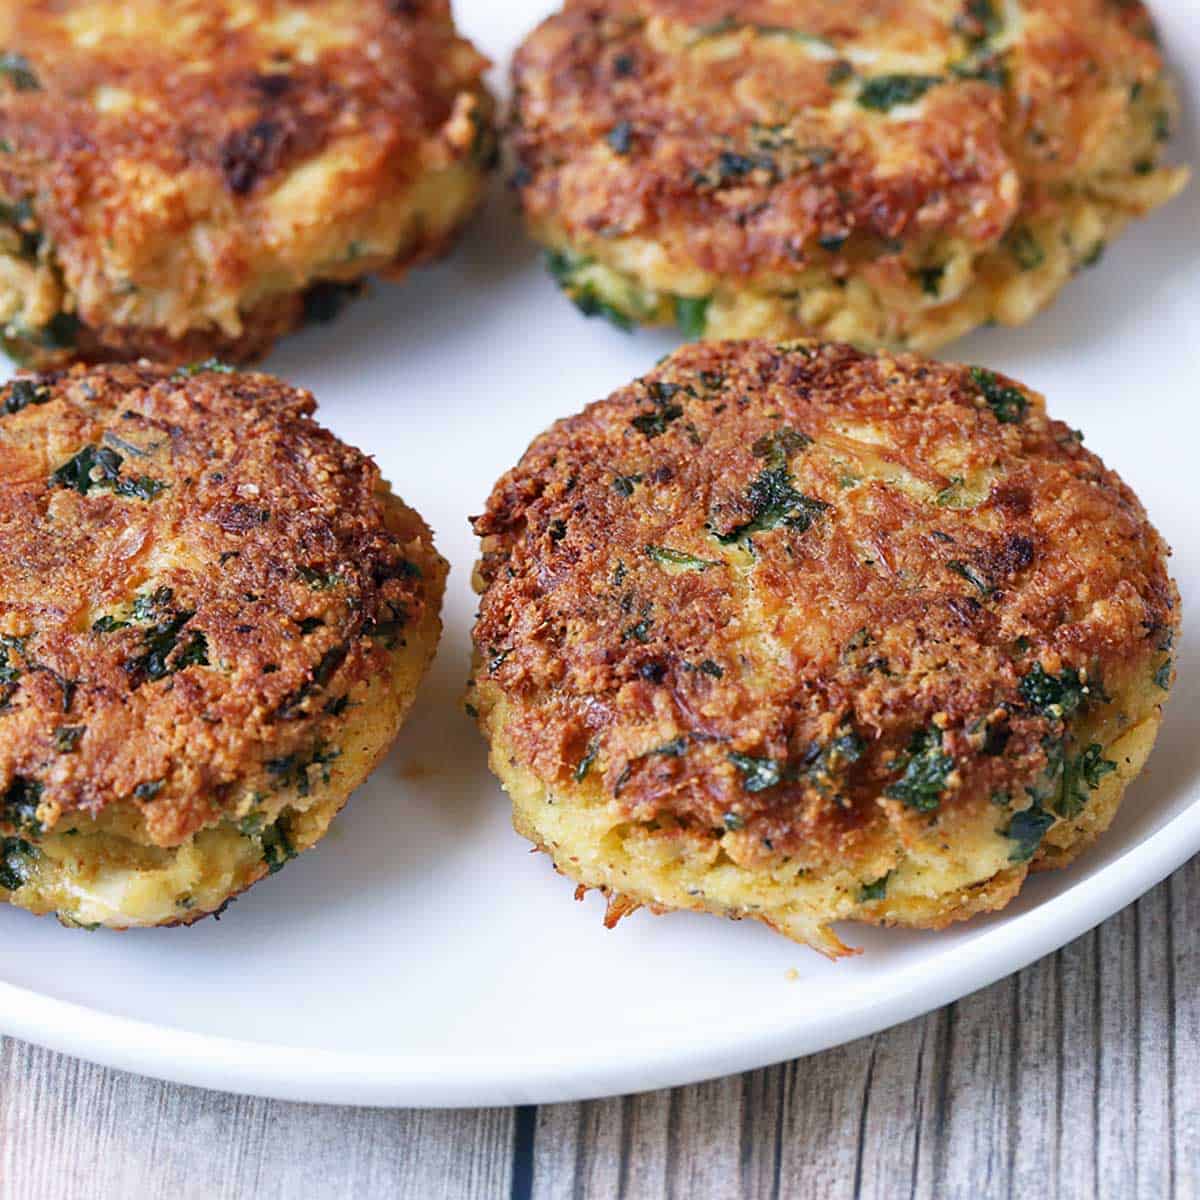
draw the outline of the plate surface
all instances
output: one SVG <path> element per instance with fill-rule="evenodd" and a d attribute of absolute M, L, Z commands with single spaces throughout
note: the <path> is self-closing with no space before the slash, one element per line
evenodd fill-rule
<path fill-rule="evenodd" d="M 574 904 L 570 886 L 510 831 L 504 797 L 486 770 L 483 743 L 460 709 L 474 603 L 468 582 L 476 546 L 465 519 L 481 509 L 491 484 L 544 426 L 646 370 L 675 340 L 648 332 L 630 336 L 582 318 L 554 291 L 499 185 L 485 214 L 453 259 L 350 309 L 339 322 L 288 340 L 267 367 L 316 391 L 325 424 L 375 455 L 401 494 L 428 518 L 453 565 L 441 654 L 394 753 L 354 799 L 324 844 L 242 898 L 222 920 L 183 930 L 85 934 L 0 907 L 0 1031 L 113 1066 L 198 1085 L 304 1100 L 393 1105 L 481 1105 L 558 1101 L 685 1083 L 827 1048 L 922 1013 L 1010 973 L 1099 923 L 1200 850 L 1200 745 L 1189 719 L 1200 697 L 1200 665 L 1194 639 L 1183 639 L 1178 684 L 1150 770 L 1134 785 L 1110 834 L 1070 870 L 1036 877 L 1007 911 L 940 934 L 848 929 L 842 934 L 867 953 L 836 966 L 758 926 L 693 915 L 635 916 L 606 933 L 598 896 Z M 1043 316 L 1023 331 L 987 330 L 949 348 L 946 356 L 996 366 L 1047 394 L 1053 414 L 1086 432 L 1087 440 L 1138 492 L 1175 551 L 1174 569 L 1188 608 L 1200 599 L 1200 529 L 1196 522 L 1200 284 L 1200 180 L 1179 201 L 1126 235 Z M 1176 152 L 1196 163 L 1200 36 L 1193 0 L 1156 5 L 1187 109 Z M 533 1 L 458 0 L 459 23 L 499 64 L 549 5 Z"/>

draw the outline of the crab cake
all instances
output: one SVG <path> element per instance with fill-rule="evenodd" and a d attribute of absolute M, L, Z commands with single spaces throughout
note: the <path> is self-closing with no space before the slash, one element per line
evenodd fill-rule
<path fill-rule="evenodd" d="M 312 396 L 269 377 L 206 364 L 176 371 L 143 363 L 24 376 L 0 390 L 0 900 L 77 925 L 124 927 L 193 922 L 314 844 L 396 735 L 438 641 L 445 567 L 421 518 L 389 492 L 371 461 L 314 423 Z"/>
<path fill-rule="evenodd" d="M 847 952 L 829 925 L 839 919 L 933 928 L 1008 904 L 1031 869 L 1065 865 L 1104 830 L 1153 746 L 1171 679 L 1179 609 L 1163 543 L 1133 493 L 1064 425 L 1047 417 L 1042 398 L 989 370 L 860 352 L 842 344 L 758 342 L 686 346 L 648 375 L 545 432 L 497 486 L 475 528 L 483 540 L 472 706 L 491 745 L 491 765 L 512 798 L 516 829 L 551 854 L 561 872 L 609 895 L 609 922 L 639 905 L 755 918 L 832 956 Z"/>
<path fill-rule="evenodd" d="M 491 102 L 481 80 L 487 62 L 455 30 L 446 0 L 123 0 L 6 0 L 0 11 L 0 330 L 12 357 L 45 366 L 64 359 L 193 361 L 211 355 L 239 362 L 263 356 L 278 337 L 308 320 L 328 320 L 367 275 L 401 276 L 410 266 L 443 252 L 476 205 L 495 152 Z"/>
<path fill-rule="evenodd" d="M 821 336 L 868 346 L 931 349 L 991 320 L 1015 326 L 1030 319 L 1131 220 L 1170 200 L 1186 183 L 1187 170 L 1159 165 L 1176 107 L 1150 19 L 1141 3 L 1107 0 L 762 0 L 577 0 L 536 29 L 515 58 L 512 140 L 518 189 L 532 235 L 549 247 L 549 268 L 582 310 L 623 324 L 677 322 L 690 338 Z"/>

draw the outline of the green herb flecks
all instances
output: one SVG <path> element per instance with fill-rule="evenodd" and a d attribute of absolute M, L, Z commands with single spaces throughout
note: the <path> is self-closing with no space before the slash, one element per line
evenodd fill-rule
<path fill-rule="evenodd" d="M 30 405 L 45 405 L 51 398 L 51 392 L 48 386 L 29 379 L 18 379 L 12 382 L 3 403 L 3 411 L 11 415 L 19 412 Z"/>
<path fill-rule="evenodd" d="M 942 77 L 910 74 L 888 74 L 866 80 L 859 92 L 858 102 L 861 107 L 874 111 L 887 112 L 897 106 L 911 104 L 922 98 L 928 91 L 943 82 Z"/>
<path fill-rule="evenodd" d="M 662 566 L 678 568 L 689 571 L 704 571 L 711 567 L 722 566 L 720 562 L 701 558 L 685 552 L 662 546 L 646 545 L 645 550 L 646 555 Z"/>
<path fill-rule="evenodd" d="M 889 872 L 873 882 L 863 885 L 859 893 L 859 902 L 864 903 L 869 903 L 881 900 L 886 897 L 887 889 L 892 872 Z"/>
<path fill-rule="evenodd" d="M 41 84 L 28 59 L 22 54 L 11 51 L 0 52 L 0 77 L 6 78 L 17 91 L 41 91 Z"/>
<path fill-rule="evenodd" d="M 804 31 L 785 26 L 744 21 L 730 14 L 716 22 L 697 27 L 687 45 L 693 46 L 712 39 L 744 33 L 751 33 L 757 37 L 779 39 L 832 50 L 834 45 L 826 39 Z"/>
<path fill-rule="evenodd" d="M 1009 861 L 1015 863 L 1024 863 L 1030 861 L 1036 853 L 1046 833 L 1055 822 L 1055 817 L 1035 803 L 1028 808 L 1014 814 L 1007 828 L 1001 832 L 1015 843 L 1009 855 Z"/>
<path fill-rule="evenodd" d="M 582 783 L 587 776 L 598 755 L 598 750 L 595 743 L 590 743 L 585 753 L 573 771 L 573 778 L 578 783 Z"/>
<path fill-rule="evenodd" d="M 5 708 L 15 693 L 22 673 L 13 660 L 13 655 L 17 653 L 24 655 L 24 641 L 0 635 L 0 711 Z"/>
<path fill-rule="evenodd" d="M 75 752 L 86 730 L 86 726 L 60 726 L 54 732 L 54 744 L 57 751 L 62 754 L 70 754 Z"/>
<path fill-rule="evenodd" d="M 49 486 L 65 488 L 86 496 L 92 489 L 111 490 L 116 494 L 150 502 L 167 488 L 166 484 L 145 476 L 134 478 L 122 477 L 121 470 L 124 459 L 111 447 L 88 445 L 51 475 Z"/>
<path fill-rule="evenodd" d="M 914 273 L 914 277 L 925 295 L 936 298 L 940 296 L 942 283 L 947 267 L 943 264 L 936 264 L 918 268 Z"/>
<path fill-rule="evenodd" d="M 1053 803 L 1054 810 L 1059 816 L 1069 819 L 1078 815 L 1088 803 L 1089 792 L 1098 788 L 1104 777 L 1117 770 L 1117 763 L 1103 758 L 1103 747 L 1097 743 L 1092 743 L 1075 758 L 1062 761 L 1060 786 Z"/>
<path fill-rule="evenodd" d="M 1081 672 L 1071 668 L 1065 668 L 1056 676 L 1049 675 L 1038 661 L 1022 679 L 1019 685 L 1020 695 L 1029 705 L 1043 716 L 1056 721 L 1065 721 L 1086 705 L 1093 695 L 1090 685 L 1086 683 Z M 1097 689 L 1101 696 L 1103 690 Z"/>
<path fill-rule="evenodd" d="M 263 830 L 259 838 L 261 844 L 263 861 L 268 867 L 268 874 L 276 874 L 289 862 L 299 855 L 291 840 L 289 828 L 285 817 L 280 817 L 275 823 Z"/>
<path fill-rule="evenodd" d="M 745 791 L 752 793 L 762 792 L 779 785 L 785 779 L 785 764 L 769 757 L 758 757 L 735 752 L 728 754 L 729 759 L 742 775 L 742 785 Z"/>
<path fill-rule="evenodd" d="M 1022 422 L 1029 405 L 1027 397 L 1017 388 L 1002 383 L 994 373 L 974 366 L 970 371 L 971 378 L 999 422 L 1006 424 L 1016 424 Z"/>
<path fill-rule="evenodd" d="M 983 599 L 990 599 L 994 593 L 994 589 L 989 581 L 974 567 L 960 560 L 951 560 L 946 563 L 947 568 L 967 581 L 978 591 Z"/>
<path fill-rule="evenodd" d="M 342 577 L 337 573 L 321 571 L 307 566 L 300 566 L 295 569 L 298 577 L 314 591 L 321 592 L 333 590 L 342 582 Z"/>
<path fill-rule="evenodd" d="M 39 854 L 31 844 L 21 838 L 2 838 L 0 842 L 0 890 L 11 892 L 18 891 L 29 882 L 33 863 Z"/>
<path fill-rule="evenodd" d="M 1166 658 L 1156 669 L 1153 675 L 1153 682 L 1160 689 L 1166 691 L 1170 690 L 1173 671 L 1173 662 L 1172 658 Z M 0 685 L 3 681 L 2 674 L 0 676 Z"/>
<path fill-rule="evenodd" d="M 934 724 L 925 729 L 919 730 L 914 734 L 907 751 L 900 761 L 903 773 L 900 778 L 886 789 L 885 794 L 920 812 L 931 812 L 937 809 L 955 766 L 954 758 L 943 751 L 943 732 Z"/>
<path fill-rule="evenodd" d="M 804 772 L 806 779 L 823 795 L 836 794 L 847 767 L 859 761 L 866 749 L 866 741 L 848 724 L 844 724 L 829 741 L 823 744 L 813 744 L 805 758 Z"/>
<path fill-rule="evenodd" d="M 610 130 L 605 140 L 614 153 L 621 156 L 629 155 L 632 147 L 633 127 L 629 121 L 621 121 Z"/>
<path fill-rule="evenodd" d="M 34 834 L 40 833 L 42 829 L 37 813 L 42 794 L 42 786 L 38 781 L 19 776 L 14 776 L 8 788 L 0 798 L 0 821 L 14 830 Z"/>
<path fill-rule="evenodd" d="M 750 518 L 724 533 L 716 533 L 717 540 L 724 545 L 736 544 L 751 535 L 784 527 L 802 533 L 810 529 L 817 519 L 830 508 L 829 504 L 795 490 L 790 472 L 786 465 L 767 468 L 758 475 L 746 491 L 746 504 L 752 514 Z"/>
<path fill-rule="evenodd" d="M 675 296 L 673 301 L 675 321 L 683 335 L 688 339 L 697 340 L 703 337 L 706 331 L 708 310 L 711 302 L 711 297 L 695 297 Z"/>
<path fill-rule="evenodd" d="M 1006 247 L 1022 270 L 1027 271 L 1036 269 L 1042 266 L 1045 260 L 1045 253 L 1033 233 L 1026 226 L 1019 226 L 1011 231 L 1004 240 Z"/>
<path fill-rule="evenodd" d="M 648 439 L 653 439 L 664 434 L 670 424 L 684 415 L 684 409 L 674 398 L 686 390 L 681 385 L 654 381 L 646 385 L 648 396 L 655 407 L 651 411 L 642 413 L 632 419 L 630 424 Z"/>
<path fill-rule="evenodd" d="M 635 321 L 628 313 L 618 308 L 600 293 L 593 282 L 584 278 L 583 273 L 593 265 L 592 260 L 564 252 L 551 250 L 546 253 L 545 260 L 547 269 L 564 292 L 572 301 L 580 312 L 587 317 L 602 317 L 621 330 L 627 332 L 633 329 Z"/>
<path fill-rule="evenodd" d="M 237 368 L 214 357 L 201 361 L 179 367 L 173 374 L 174 379 L 187 379 L 203 373 L 236 374 Z"/>

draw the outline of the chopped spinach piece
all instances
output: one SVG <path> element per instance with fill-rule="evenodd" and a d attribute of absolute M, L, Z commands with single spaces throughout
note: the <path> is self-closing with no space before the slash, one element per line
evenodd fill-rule
<path fill-rule="evenodd" d="M 1026 226 L 1020 226 L 1011 231 L 1005 239 L 1006 246 L 1022 270 L 1033 270 L 1043 265 L 1045 258 L 1043 249 L 1031 231 Z"/>
<path fill-rule="evenodd" d="M 590 260 L 564 252 L 551 250 L 546 253 L 545 260 L 548 271 L 583 315 L 590 317 L 600 316 L 624 331 L 631 331 L 634 323 L 631 317 L 603 298 L 592 283 L 578 280 L 578 273 L 591 264 Z"/>
<path fill-rule="evenodd" d="M 628 121 L 622 121 L 613 127 L 606 137 L 606 142 L 615 153 L 622 156 L 629 154 L 632 147 L 632 137 L 633 131 L 632 124 Z"/>
<path fill-rule="evenodd" d="M 38 852 L 25 840 L 18 838 L 2 838 L 0 842 L 0 890 L 15 892 L 29 882 L 31 864 L 36 857 Z"/>
<path fill-rule="evenodd" d="M 1019 684 L 1020 695 L 1028 704 L 1042 715 L 1052 720 L 1064 721 L 1085 706 L 1090 696 L 1090 690 L 1078 670 L 1066 668 L 1056 676 L 1049 675 L 1037 661 Z"/>
<path fill-rule="evenodd" d="M 643 477 L 639 474 L 625 476 L 616 476 L 613 481 L 612 487 L 617 493 L 626 498 L 632 496 L 636 485 L 641 482 Z"/>
<path fill-rule="evenodd" d="M 121 477 L 122 456 L 108 446 L 100 447 L 89 444 L 51 475 L 49 486 L 67 488 L 85 496 L 94 488 L 108 488 L 120 495 L 150 501 L 166 489 L 167 485 L 144 476 L 134 479 Z"/>
<path fill-rule="evenodd" d="M 866 903 L 877 901 L 886 898 L 888 884 L 893 872 L 889 872 L 873 882 L 863 885 L 859 893 L 859 902 Z"/>
<path fill-rule="evenodd" d="M 188 642 L 180 652 L 176 660 L 174 670 L 179 671 L 184 670 L 191 666 L 209 666 L 207 638 L 205 634 L 197 631 L 192 633 Z"/>
<path fill-rule="evenodd" d="M 143 631 L 142 653 L 127 661 L 124 668 L 130 679 L 131 687 L 136 688 L 148 681 L 152 683 L 191 666 L 208 665 L 206 636 L 194 630 L 172 664 L 170 659 L 177 649 L 183 629 L 195 614 L 190 610 L 173 611 L 168 608 L 173 595 L 170 588 L 160 588 L 153 594 L 140 597 L 134 606 L 135 620 L 155 622 Z"/>
<path fill-rule="evenodd" d="M 1097 743 L 1091 743 L 1080 756 L 1076 768 L 1083 777 L 1089 788 L 1093 790 L 1099 787 L 1101 780 L 1107 775 L 1117 770 L 1117 763 L 1103 758 L 1103 747 Z"/>
<path fill-rule="evenodd" d="M 769 468 L 778 469 L 786 467 L 792 454 L 805 449 L 812 444 L 812 439 L 807 435 L 790 427 L 786 426 L 774 432 L 759 438 L 752 444 L 752 453 L 754 457 L 767 459 Z"/>
<path fill-rule="evenodd" d="M 1162 690 L 1169 691 L 1171 686 L 1173 663 L 1172 659 L 1168 658 L 1155 671 L 1153 677 L 1153 681 L 1156 686 Z M 0 682 L 2 682 L 2 677 L 0 677 Z"/>
<path fill-rule="evenodd" d="M 4 401 L 4 411 L 9 414 L 15 414 L 30 405 L 42 405 L 48 403 L 51 398 L 50 387 L 26 378 L 14 380 Z"/>
<path fill-rule="evenodd" d="M 1049 761 L 1048 772 L 1053 775 L 1061 772 L 1058 789 L 1053 802 L 1054 811 L 1060 816 L 1069 819 L 1078 815 L 1087 804 L 1089 791 L 1097 789 L 1105 776 L 1117 769 L 1117 764 L 1103 757 L 1103 747 L 1097 743 L 1092 743 L 1073 759 L 1067 759 L 1062 749 L 1048 750 Z"/>
<path fill-rule="evenodd" d="M 147 501 L 151 501 L 165 490 L 167 485 L 162 482 L 142 475 L 136 479 L 121 478 L 114 483 L 114 491 L 120 495 Z"/>
<path fill-rule="evenodd" d="M 263 856 L 263 861 L 268 865 L 268 874 L 274 874 L 283 869 L 286 864 L 299 855 L 291 840 L 285 818 L 281 817 L 272 825 L 263 830 L 260 836 Z"/>
<path fill-rule="evenodd" d="M 942 77 L 910 74 L 889 74 L 868 79 L 860 90 L 858 100 L 859 106 L 875 111 L 886 112 L 899 105 L 911 104 L 923 97 L 926 92 L 943 82 Z"/>
<path fill-rule="evenodd" d="M 1036 853 L 1046 833 L 1055 822 L 1055 817 L 1043 809 L 1036 802 L 1027 809 L 1014 814 L 1008 827 L 1002 831 L 1004 835 L 1016 843 L 1009 856 L 1009 861 L 1015 863 L 1028 862 Z"/>
<path fill-rule="evenodd" d="M 900 779 L 889 785 L 885 792 L 888 797 L 898 799 L 920 812 L 931 812 L 938 808 L 949 777 L 955 766 L 954 759 L 943 751 L 943 735 L 941 729 L 931 724 L 927 729 L 917 730 L 904 757 L 900 760 L 903 765 L 903 773 Z"/>
<path fill-rule="evenodd" d="M 622 634 L 622 642 L 631 639 L 646 645 L 650 640 L 650 631 L 654 622 L 648 619 L 644 619 L 626 628 Z"/>
<path fill-rule="evenodd" d="M 41 824 L 36 814 L 42 797 L 42 785 L 37 781 L 18 775 L 13 777 L 9 787 L 0 798 L 0 821 L 20 831 L 26 831 L 34 834 L 41 832 Z"/>
<path fill-rule="evenodd" d="M 946 568 L 963 578 L 979 591 L 983 599 L 990 599 L 995 592 L 990 583 L 976 568 L 960 560 L 951 560 L 946 563 Z"/>
<path fill-rule="evenodd" d="M 109 448 L 90 445 L 85 447 L 67 462 L 54 471 L 51 477 L 51 485 L 72 489 L 85 496 L 92 487 L 110 485 L 118 479 L 122 460 L 121 456 Z"/>
<path fill-rule="evenodd" d="M 86 726 L 61 726 L 54 731 L 54 742 L 56 750 L 60 753 L 67 754 L 75 752 L 79 742 L 86 731 Z"/>
<path fill-rule="evenodd" d="M 177 379 L 184 379 L 193 377 L 199 374 L 208 372 L 224 374 L 232 374 L 237 372 L 237 367 L 225 363 L 213 357 L 208 359 L 179 367 L 172 376 Z"/>
<path fill-rule="evenodd" d="M 165 780 L 155 780 L 141 783 L 134 788 L 134 797 L 139 800 L 148 801 L 154 799 L 161 791 L 165 785 Z"/>
<path fill-rule="evenodd" d="M 694 340 L 703 338 L 707 325 L 707 314 L 712 297 L 696 297 L 674 296 L 674 314 L 677 325 L 685 337 Z"/>
<path fill-rule="evenodd" d="M 749 535 L 784 527 L 803 533 L 830 507 L 827 503 L 800 493 L 794 488 L 790 472 L 785 465 L 766 469 L 750 484 L 746 494 L 746 500 L 752 514 L 748 520 L 734 527 L 724 534 L 716 533 L 717 540 L 724 545 L 737 543 Z"/>
<path fill-rule="evenodd" d="M 343 580 L 339 574 L 331 572 L 323 572 L 307 566 L 298 566 L 296 570 L 297 576 L 313 590 L 319 592 L 333 590 Z"/>
<path fill-rule="evenodd" d="M 161 586 L 152 592 L 148 591 L 136 597 L 132 609 L 132 615 L 135 621 L 142 622 L 153 621 L 164 615 L 172 601 L 174 594 L 172 588 Z"/>
<path fill-rule="evenodd" d="M 669 424 L 683 416 L 684 410 L 680 405 L 673 403 L 659 403 L 654 410 L 640 414 L 632 419 L 630 424 L 648 439 L 653 439 L 664 434 Z"/>
<path fill-rule="evenodd" d="M 0 77 L 6 77 L 17 91 L 41 91 L 41 84 L 28 59 L 22 54 L 11 51 L 0 53 Z"/>
<path fill-rule="evenodd" d="M 577 765 L 573 772 L 573 777 L 576 782 L 583 782 L 597 758 L 598 750 L 595 743 L 590 743 L 584 755 Z"/>
<path fill-rule="evenodd" d="M 735 752 L 728 754 L 729 759 L 741 773 L 743 787 L 747 792 L 755 793 L 767 790 L 780 784 L 785 776 L 784 764 L 768 757 L 757 757 Z"/>
<path fill-rule="evenodd" d="M 946 265 L 931 265 L 918 268 L 915 272 L 915 277 L 919 284 L 923 293 L 936 299 L 940 294 L 941 286 L 946 270 Z"/>
<path fill-rule="evenodd" d="M 723 677 L 724 673 L 723 669 L 714 661 L 710 659 L 705 659 L 700 663 L 698 668 L 701 673 L 708 675 L 714 678 L 719 678 Z"/>
<path fill-rule="evenodd" d="M 1020 423 L 1023 419 L 1029 404 L 1028 400 L 1022 392 L 1014 387 L 1002 384 L 994 373 L 974 366 L 970 371 L 971 378 L 1000 423 L 1013 424 Z"/>
<path fill-rule="evenodd" d="M 705 571 L 710 567 L 721 566 L 720 562 L 700 558 L 691 554 L 666 547 L 647 545 L 644 552 L 653 560 L 661 565 L 681 567 L 690 570 Z"/>
<path fill-rule="evenodd" d="M 745 819 L 739 814 L 732 811 L 726 811 L 722 817 L 722 822 L 725 829 L 730 832 L 736 832 L 742 830 L 745 826 Z"/>

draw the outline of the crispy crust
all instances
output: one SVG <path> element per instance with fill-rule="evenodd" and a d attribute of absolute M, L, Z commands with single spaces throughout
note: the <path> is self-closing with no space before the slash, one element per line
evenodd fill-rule
<path fill-rule="evenodd" d="M 356 723 L 355 704 L 374 689 L 414 685 L 396 666 L 408 636 L 423 642 L 417 674 L 436 645 L 443 567 L 421 518 L 390 496 L 373 463 L 314 423 L 312 396 L 267 376 L 206 371 L 187 375 L 144 363 L 26 377 L 0 392 L 0 638 L 6 670 L 0 690 L 0 835 L 30 836 L 116 820 L 124 837 L 149 846 L 175 847 L 226 817 L 257 787 L 265 793 L 296 782 Z M 105 463 L 55 476 L 87 446 L 112 453 Z M 380 734 L 385 747 L 400 722 Z"/>
<path fill-rule="evenodd" d="M 254 358 L 303 316 L 302 294 L 318 281 L 350 282 L 379 271 L 395 273 L 444 249 L 477 202 L 492 151 L 492 104 L 482 84 L 486 61 L 457 35 L 446 0 L 311 3 L 304 0 L 173 4 L 144 0 L 117 7 L 94 0 L 20 0 L 0 12 L 0 43 L 28 72 L 0 80 L 0 195 L 18 207 L 10 253 L 37 269 L 31 278 L 3 280 L 22 301 L 6 300 L 9 342 L 37 361 L 66 357 L 49 320 L 83 322 L 78 341 L 83 357 L 130 357 L 144 351 L 180 362 L 199 352 Z"/>
<path fill-rule="evenodd" d="M 474 698 L 499 772 L 535 841 L 565 807 L 585 806 L 604 830 L 638 829 L 664 853 L 723 854 L 748 871 L 845 872 L 839 886 L 876 881 L 914 857 L 956 856 L 954 882 L 942 896 L 931 884 L 905 911 L 851 904 L 858 918 L 935 925 L 1008 900 L 1026 871 L 1000 834 L 1035 795 L 1051 810 L 1056 749 L 1110 751 L 1138 729 L 1089 810 L 1062 813 L 1038 852 L 1060 856 L 1104 827 L 1154 739 L 1179 609 L 1163 543 L 1133 493 L 1065 425 L 1047 418 L 1042 398 L 993 374 L 904 355 L 871 357 L 844 346 L 755 342 L 687 346 L 637 382 L 546 431 L 496 487 L 475 529 L 483 539 Z M 1076 715 L 1039 708 L 1027 696 L 1030 676 L 1075 677 L 1083 689 Z M 901 786 L 921 739 L 939 784 L 921 798 Z M 971 873 L 966 843 L 997 853 L 1006 872 Z M 581 881 L 653 902 L 597 875 Z M 569 875 L 572 857 L 555 855 Z"/>
<path fill-rule="evenodd" d="M 1176 102 L 1143 5 L 1090 0 L 937 4 L 927 0 L 859 0 L 831 5 L 814 0 L 742 4 L 733 17 L 725 0 L 578 0 L 539 26 L 516 55 L 511 140 L 521 201 L 533 234 L 548 245 L 615 271 L 632 301 L 600 297 L 628 319 L 656 323 L 673 320 L 672 297 L 708 300 L 707 336 L 830 334 L 858 341 L 928 348 L 991 319 L 1025 321 L 1132 216 L 1146 212 L 1182 188 L 1187 172 L 1157 167 Z M 879 86 L 897 74 L 919 82 L 914 96 Z"/>

